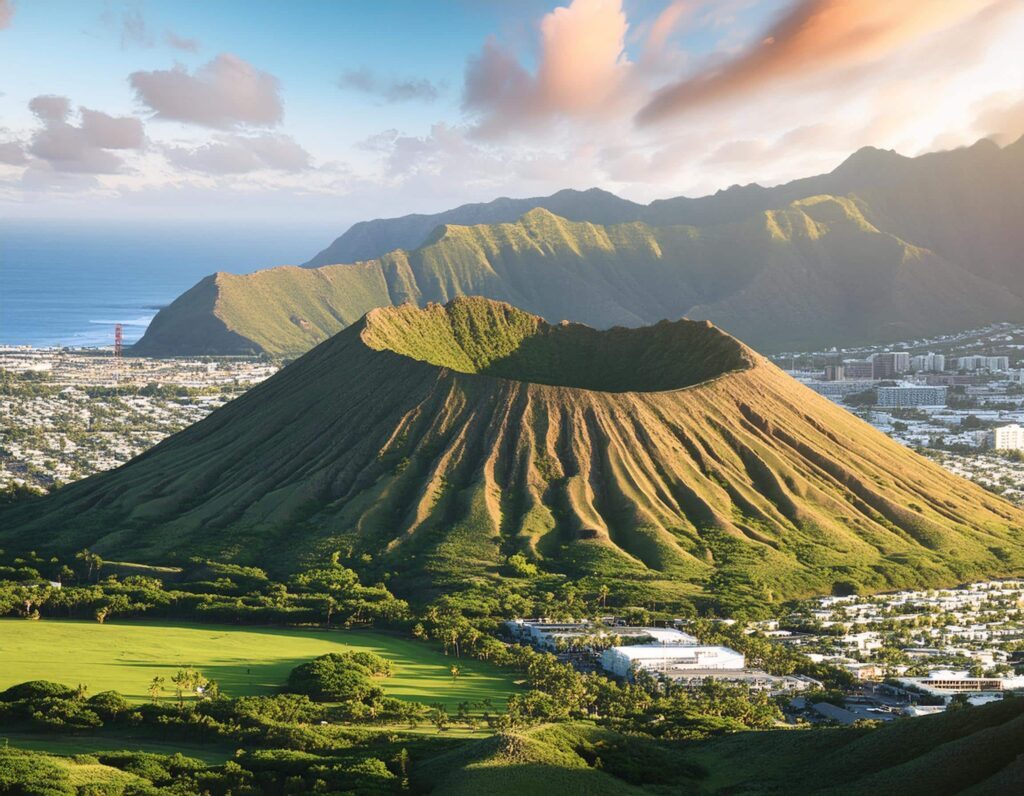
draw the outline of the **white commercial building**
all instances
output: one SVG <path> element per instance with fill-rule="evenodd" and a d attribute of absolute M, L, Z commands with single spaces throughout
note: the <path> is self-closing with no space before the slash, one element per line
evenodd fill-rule
<path fill-rule="evenodd" d="M 877 406 L 890 408 L 905 407 L 946 406 L 948 387 L 942 386 L 900 385 L 898 386 L 881 386 L 877 388 Z"/>
<path fill-rule="evenodd" d="M 1012 424 L 996 428 L 988 432 L 986 443 L 989 448 L 997 450 L 1019 450 L 1024 449 L 1024 427 L 1016 424 Z"/>
<path fill-rule="evenodd" d="M 998 371 L 1005 371 L 1009 369 L 1009 359 L 1005 356 L 993 356 L 974 355 L 970 356 L 957 358 L 957 369 L 971 371 L 979 370 Z"/>
<path fill-rule="evenodd" d="M 682 645 L 697 644 L 698 640 L 693 636 L 674 628 L 611 626 L 585 621 L 550 622 L 544 620 L 522 620 L 518 619 L 505 622 L 506 630 L 515 640 L 529 644 L 538 649 L 557 651 L 560 639 L 570 643 L 594 638 L 635 639 L 644 643 Z"/>
<path fill-rule="evenodd" d="M 911 362 L 911 370 L 915 372 L 941 372 L 945 370 L 945 356 L 941 354 L 930 353 L 914 356 Z"/>
<path fill-rule="evenodd" d="M 745 659 L 743 654 L 729 648 L 720 646 L 678 645 L 662 645 L 640 645 L 613 647 L 603 652 L 601 662 L 604 670 L 619 677 L 629 677 L 635 670 L 642 669 L 652 672 L 687 669 L 717 669 L 742 670 L 745 665 Z"/>
<path fill-rule="evenodd" d="M 808 387 L 823 396 L 833 400 L 838 400 L 848 395 L 866 391 L 874 387 L 875 382 L 870 380 L 845 380 L 841 381 L 808 381 L 802 382 Z"/>

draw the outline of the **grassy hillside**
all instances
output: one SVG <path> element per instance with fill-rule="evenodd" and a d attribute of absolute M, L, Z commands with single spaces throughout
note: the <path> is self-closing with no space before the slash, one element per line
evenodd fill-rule
<path fill-rule="evenodd" d="M 1024 786 L 1024 700 L 1013 699 L 981 707 L 893 723 L 876 730 L 860 729 L 783 730 L 742 733 L 708 741 L 672 744 L 626 735 L 584 723 L 555 725 L 508 733 L 474 743 L 421 764 L 413 774 L 416 784 L 447 794 L 556 792 L 569 794 L 604 793 L 782 794 L 786 793 L 857 794 L 999 794 L 1017 792 Z"/>
<path fill-rule="evenodd" d="M 1024 247 L 1024 232 L 1017 221 L 1024 215 L 1024 138 L 1001 149 L 990 140 L 982 140 L 973 146 L 911 158 L 869 147 L 859 150 L 831 172 L 768 188 L 757 185 L 735 186 L 701 198 L 676 197 L 641 206 L 602 191 L 562 191 L 550 196 L 518 200 L 500 199 L 484 204 L 465 205 L 441 213 L 359 222 L 305 265 L 309 267 L 371 259 L 399 248 L 411 250 L 420 247 L 440 224 L 471 225 L 513 222 L 529 210 L 538 207 L 568 219 L 603 224 L 641 222 L 658 227 L 685 225 L 707 227 L 747 220 L 801 199 L 824 194 L 861 197 L 873 210 L 876 224 L 883 230 L 932 251 L 977 275 L 1024 296 L 1024 273 L 1017 265 L 1016 253 Z"/>
<path fill-rule="evenodd" d="M 87 546 L 107 557 L 173 563 L 199 554 L 293 572 L 338 550 L 352 566 L 412 598 L 499 580 L 508 555 L 521 552 L 547 573 L 657 591 L 660 599 L 679 602 L 700 591 L 720 604 L 759 604 L 847 587 L 871 590 L 944 585 L 1024 571 L 1024 512 L 917 455 L 793 380 L 752 351 L 708 323 L 685 321 L 599 333 L 573 324 L 553 326 L 509 306 L 477 298 L 419 310 L 410 306 L 377 310 L 244 395 L 119 469 L 68 486 L 48 498 L 0 510 L 0 547 L 69 553 Z"/>
<path fill-rule="evenodd" d="M 567 319 L 602 328 L 618 325 L 635 326 L 683 316 L 709 320 L 764 350 L 893 339 L 959 329 L 1024 314 L 1022 297 L 877 227 L 870 207 L 850 197 L 815 196 L 738 221 L 712 226 L 649 226 L 641 222 L 607 225 L 569 221 L 541 208 L 531 210 L 514 223 L 438 227 L 420 249 L 395 251 L 366 262 L 309 269 L 281 267 L 243 276 L 220 274 L 207 279 L 160 312 L 134 351 L 144 354 L 262 351 L 275 355 L 297 355 L 352 323 L 373 307 L 447 300 L 462 295 L 481 295 L 513 303 L 554 322 Z"/>

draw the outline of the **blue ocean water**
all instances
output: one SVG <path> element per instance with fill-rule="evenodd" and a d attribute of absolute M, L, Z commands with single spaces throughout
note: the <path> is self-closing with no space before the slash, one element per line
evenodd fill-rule
<path fill-rule="evenodd" d="M 115 323 L 123 323 L 125 343 L 137 341 L 156 312 L 203 277 L 218 270 L 244 274 L 264 267 L 305 262 L 345 230 L 326 225 L 283 226 L 260 224 L 197 224 L 118 222 L 61 222 L 0 219 L 0 345 L 112 346 Z"/>

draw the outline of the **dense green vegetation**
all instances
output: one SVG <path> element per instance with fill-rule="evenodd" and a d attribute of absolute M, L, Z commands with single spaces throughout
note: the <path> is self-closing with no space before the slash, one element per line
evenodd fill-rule
<path fill-rule="evenodd" d="M 13 747 L 0 749 L 0 792 L 31 794 L 75 794 L 83 787 L 102 788 L 101 793 L 185 793 L 238 794 L 311 792 L 493 794 L 549 793 L 584 794 L 654 793 L 749 794 L 794 793 L 935 794 L 1000 794 L 1018 791 L 1024 780 L 1019 754 L 1024 738 L 1024 701 L 1020 698 L 882 726 L 725 732 L 742 728 L 741 722 L 720 722 L 717 727 L 678 737 L 622 730 L 607 722 L 573 721 L 527 725 L 504 723 L 492 737 L 465 740 L 445 733 L 439 721 L 436 735 L 340 726 L 330 721 L 334 710 L 291 695 L 233 700 L 211 698 L 183 708 L 143 705 L 133 711 L 113 694 L 54 696 L 37 687 L 35 692 L 0 693 L 0 722 L 44 721 L 54 730 L 53 715 L 81 726 L 75 751 L 68 756 L 22 751 L 16 734 Z M 142 737 L 206 739 L 213 745 L 230 743 L 236 750 L 228 760 L 200 760 L 181 754 L 111 750 L 108 744 L 130 725 L 134 737 L 126 743 L 136 747 Z M 658 724 L 675 724 L 676 716 L 659 714 Z"/>
<path fill-rule="evenodd" d="M 373 630 L 318 632 L 265 624 L 318 622 L 357 625 L 368 622 L 359 580 L 336 560 L 282 583 L 255 569 L 198 560 L 183 570 L 106 562 L 88 550 L 65 563 L 33 556 L 2 559 L 0 608 L 17 617 L 1 621 L 0 671 L 12 684 L 0 683 L 0 734 L 11 746 L 0 751 L 0 789 L 28 794 L 121 793 L 239 794 L 317 792 L 395 793 L 404 791 L 521 793 L 554 788 L 571 793 L 678 792 L 774 793 L 797 781 L 806 792 L 845 781 L 892 782 L 913 794 L 918 765 L 939 765 L 948 758 L 931 756 L 929 744 L 965 744 L 972 762 L 948 782 L 1013 781 L 1005 744 L 1018 744 L 1022 717 L 1014 701 L 984 709 L 964 708 L 945 723 L 914 719 L 897 725 L 931 730 L 794 730 L 774 730 L 782 717 L 777 700 L 744 687 L 708 682 L 693 691 L 639 674 L 634 683 L 617 683 L 601 675 L 580 673 L 551 655 L 505 642 L 497 635 L 500 618 L 521 612 L 580 617 L 602 613 L 617 595 L 607 588 L 589 594 L 564 583 L 554 592 L 486 588 L 442 597 L 423 607 L 406 606 L 377 588 L 403 611 L 372 613 Z M 798 672 L 819 678 L 827 689 L 847 684 L 850 676 L 736 625 L 697 618 L 688 628 L 705 642 L 727 644 L 744 652 L 750 664 L 778 674 Z M 238 622 L 265 626 L 176 625 L 154 617 L 195 610 L 194 597 L 211 606 L 226 602 L 235 594 Z M 844 776 L 811 781 L 817 759 L 862 760 Z M 306 607 L 333 594 L 340 605 L 330 614 L 308 614 Z M 146 691 L 120 694 L 107 674 L 128 686 L 141 677 Z M 93 610 L 90 624 L 51 617 Z M 648 612 L 635 607 L 621 613 L 636 622 L 652 621 Z M 259 642 L 241 655 L 233 640 L 248 635 Z M 65 581 L 61 589 L 50 588 L 41 577 L 57 572 Z M 944 778 L 930 774 L 928 793 L 943 793 Z M 30 673 L 57 671 L 66 685 Z M 43 634 L 45 646 L 24 642 Z"/>

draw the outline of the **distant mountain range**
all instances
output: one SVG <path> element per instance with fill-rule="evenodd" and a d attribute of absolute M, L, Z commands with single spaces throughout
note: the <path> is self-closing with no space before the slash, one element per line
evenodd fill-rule
<path fill-rule="evenodd" d="M 521 552 L 544 573 L 645 586 L 674 601 L 702 592 L 718 602 L 764 602 L 845 588 L 871 590 L 943 585 L 1020 571 L 1024 563 L 1024 512 L 898 444 L 789 377 L 758 354 L 707 322 L 679 321 L 602 332 L 576 324 L 553 325 L 502 302 L 460 297 L 447 305 L 387 307 L 372 311 L 268 380 L 119 469 L 66 486 L 51 496 L 0 510 L 0 546 L 66 553 L 88 547 L 108 558 L 168 563 L 203 555 L 296 572 L 339 551 L 369 578 L 386 578 L 393 589 L 412 598 L 499 579 L 509 555 Z M 529 217 L 565 226 L 544 210 Z"/>
<path fill-rule="evenodd" d="M 598 326 L 637 325 L 684 316 L 711 320 L 765 351 L 892 341 L 1024 317 L 1024 139 L 1002 148 L 987 140 L 968 148 L 907 158 L 890 151 L 863 148 L 830 173 L 774 187 L 738 186 L 701 199 L 677 198 L 640 205 L 599 190 L 563 191 L 548 197 L 467 205 L 441 213 L 358 223 L 302 268 L 283 267 L 241 276 L 218 274 L 208 277 L 159 313 L 135 350 L 142 355 L 261 352 L 293 357 L 326 338 L 374 307 L 413 301 L 421 304 L 474 293 L 512 302 L 553 321 L 570 319 Z"/>

